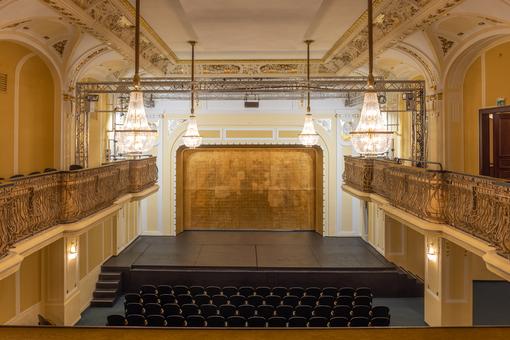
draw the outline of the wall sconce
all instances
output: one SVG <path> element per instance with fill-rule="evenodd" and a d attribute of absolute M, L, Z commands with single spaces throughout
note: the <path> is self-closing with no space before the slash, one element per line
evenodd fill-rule
<path fill-rule="evenodd" d="M 426 251 L 427 257 L 430 261 L 436 261 L 438 256 L 438 253 L 436 249 L 433 244 L 429 244 Z"/>
<path fill-rule="evenodd" d="M 71 259 L 76 259 L 78 252 L 77 246 L 76 242 L 72 242 L 69 249 L 68 259 L 73 260 Z"/>

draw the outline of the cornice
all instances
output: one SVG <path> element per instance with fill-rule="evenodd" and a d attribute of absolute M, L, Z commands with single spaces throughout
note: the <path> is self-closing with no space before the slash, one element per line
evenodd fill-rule
<path fill-rule="evenodd" d="M 133 60 L 133 34 L 134 8 L 128 0 L 41 0 L 57 11 L 70 22 L 104 42 L 117 51 L 128 60 Z M 385 50 L 392 47 L 417 30 L 422 30 L 442 17 L 451 9 L 465 0 L 375 0 L 375 53 L 381 53 Z M 365 11 L 321 59 L 312 60 L 312 73 L 322 76 L 348 74 L 366 63 L 366 52 L 368 48 L 366 29 L 367 14 Z M 263 76 L 280 76 L 301 74 L 305 72 L 304 59 L 270 60 L 199 60 L 196 74 L 204 76 L 238 75 Z M 149 73 L 154 75 L 183 76 L 189 73 L 189 60 L 180 59 L 145 20 L 142 20 L 142 67 Z"/>

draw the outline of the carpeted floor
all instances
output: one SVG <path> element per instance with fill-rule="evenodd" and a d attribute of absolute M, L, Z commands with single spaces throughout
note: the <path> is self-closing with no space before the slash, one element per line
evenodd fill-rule
<path fill-rule="evenodd" d="M 426 326 L 423 313 L 424 309 L 423 302 L 423 298 L 374 298 L 373 305 L 385 305 L 390 308 L 391 318 L 391 326 Z M 83 312 L 81 319 L 77 325 L 82 326 L 105 326 L 107 316 L 111 314 L 124 314 L 123 306 L 124 298 L 119 298 L 114 306 L 110 308 L 98 307 L 90 307 Z"/>

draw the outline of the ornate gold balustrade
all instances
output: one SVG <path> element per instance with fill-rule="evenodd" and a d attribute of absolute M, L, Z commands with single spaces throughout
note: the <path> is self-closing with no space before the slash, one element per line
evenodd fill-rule
<path fill-rule="evenodd" d="M 502 255 L 510 255 L 510 184 L 504 180 L 442 171 L 436 171 L 402 165 L 394 161 L 375 159 L 366 159 L 347 156 L 345 162 L 344 182 L 347 185 L 364 192 L 377 194 L 387 199 L 391 205 L 431 222 L 448 224 L 494 245 Z"/>
<path fill-rule="evenodd" d="M 124 194 L 140 192 L 156 183 L 158 174 L 155 157 L 110 163 L 100 167 L 73 171 L 61 171 L 24 177 L 0 184 L 0 257 L 4 256 L 13 244 L 57 224 L 75 222 L 113 204 L 115 200 Z"/>

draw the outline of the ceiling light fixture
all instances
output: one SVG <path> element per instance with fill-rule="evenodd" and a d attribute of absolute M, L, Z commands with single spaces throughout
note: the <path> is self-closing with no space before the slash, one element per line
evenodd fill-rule
<path fill-rule="evenodd" d="M 314 40 L 306 40 L 305 42 L 307 46 L 307 103 L 306 112 L 303 129 L 299 136 L 300 143 L 307 147 L 311 147 L 318 144 L 320 138 L 315 129 L 313 120 L 311 112 L 310 99 L 310 45 Z"/>
<path fill-rule="evenodd" d="M 123 125 L 116 130 L 117 138 L 117 145 L 119 153 L 129 157 L 139 157 L 151 150 L 157 138 L 158 132 L 149 126 L 145 110 L 144 103 L 143 93 L 140 89 L 139 61 L 140 39 L 140 0 L 136 0 L 136 13 L 135 36 L 135 74 L 133 78 L 134 90 L 130 94 L 129 105 Z"/>
<path fill-rule="evenodd" d="M 374 61 L 373 50 L 373 0 L 368 0 L 368 31 L 369 63 L 368 88 L 365 94 L 359 122 L 357 128 L 350 133 L 352 137 L 352 144 L 356 152 L 365 157 L 375 157 L 383 155 L 387 153 L 391 144 L 393 132 L 387 131 L 385 117 L 381 114 L 373 73 L 373 65 Z"/>
<path fill-rule="evenodd" d="M 185 146 L 193 149 L 199 147 L 202 143 L 202 137 L 200 136 L 194 111 L 194 94 L 195 90 L 194 69 L 195 69 L 194 60 L 195 55 L 194 51 L 196 41 L 188 41 L 192 49 L 191 74 L 191 87 L 190 116 L 188 122 L 187 130 L 186 131 L 182 138 Z"/>

